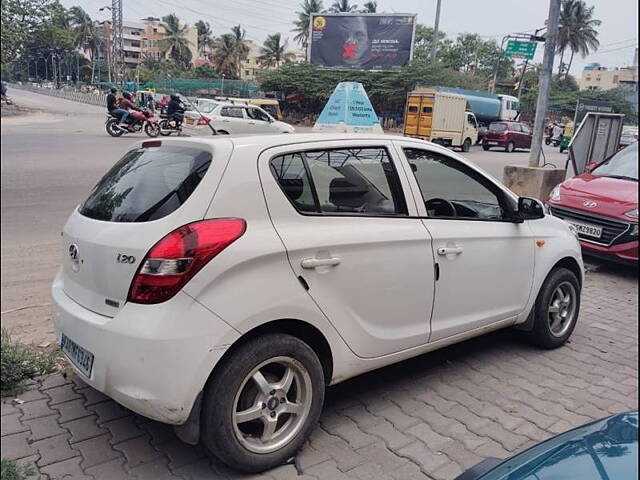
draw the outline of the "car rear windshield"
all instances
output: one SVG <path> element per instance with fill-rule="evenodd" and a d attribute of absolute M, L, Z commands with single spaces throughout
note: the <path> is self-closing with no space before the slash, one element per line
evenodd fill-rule
<path fill-rule="evenodd" d="M 178 209 L 190 196 L 195 190 L 211 164 L 212 156 L 209 152 L 199 149 L 180 146 L 164 146 L 157 148 L 138 148 L 129 152 L 113 166 L 94 188 L 89 197 L 80 208 L 80 214 L 98 220 L 116 222 L 143 222 L 155 220 L 166 216 Z"/>
<path fill-rule="evenodd" d="M 506 131 L 507 129 L 507 125 L 503 123 L 492 123 L 491 125 L 490 123 L 489 130 L 492 131 Z"/>

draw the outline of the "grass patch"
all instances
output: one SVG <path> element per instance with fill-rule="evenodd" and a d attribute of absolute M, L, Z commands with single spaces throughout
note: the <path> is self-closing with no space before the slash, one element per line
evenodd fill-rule
<path fill-rule="evenodd" d="M 0 388 L 2 396 L 10 395 L 19 390 L 25 380 L 40 375 L 46 374 L 52 372 L 55 367 L 55 361 L 58 355 L 57 349 L 45 351 L 41 351 L 12 341 L 8 332 L 3 328 L 1 331 L 1 349 Z"/>
<path fill-rule="evenodd" d="M 16 461 L 2 458 L 0 462 L 0 480 L 23 480 L 30 476 L 34 474 L 34 470 L 32 465 L 21 466 L 16 463 Z"/>

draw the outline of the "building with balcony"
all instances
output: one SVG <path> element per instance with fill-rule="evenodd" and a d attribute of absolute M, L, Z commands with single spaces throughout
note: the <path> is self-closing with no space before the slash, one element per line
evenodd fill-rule
<path fill-rule="evenodd" d="M 632 90 L 637 92 L 638 88 L 638 65 L 637 61 L 638 55 L 636 48 L 632 66 L 609 69 L 598 63 L 593 63 L 584 67 L 579 82 L 580 90 L 611 90 L 620 87 L 627 87 Z"/>

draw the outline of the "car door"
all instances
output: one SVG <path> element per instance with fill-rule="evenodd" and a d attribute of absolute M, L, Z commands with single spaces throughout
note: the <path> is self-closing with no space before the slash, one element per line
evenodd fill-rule
<path fill-rule="evenodd" d="M 521 124 L 522 133 L 523 139 L 523 148 L 531 149 L 532 137 L 532 133 L 528 125 L 524 124 Z"/>
<path fill-rule="evenodd" d="M 524 310 L 530 294 L 534 268 L 534 239 L 532 231 L 526 222 L 518 224 L 510 221 L 515 202 L 490 179 L 462 160 L 449 155 L 407 142 L 397 142 L 408 163 L 411 186 L 420 194 L 418 209 L 424 217 L 423 222 L 431 236 L 435 261 L 439 270 L 439 277 L 436 286 L 431 328 L 431 341 L 435 341 L 504 320 L 514 318 Z"/>
<path fill-rule="evenodd" d="M 219 122 L 221 126 L 218 129 L 224 130 L 231 134 L 249 133 L 247 121 L 245 117 L 244 108 L 235 106 L 223 106 L 220 111 L 221 118 Z"/>
<path fill-rule="evenodd" d="M 263 152 L 259 159 L 259 173 L 272 222 L 285 246 L 293 273 L 356 355 L 368 358 L 381 356 L 428 343 L 434 284 L 433 256 L 429 234 L 416 214 L 415 200 L 403 192 L 409 192 L 406 174 L 398 165 L 390 142 L 361 140 L 348 143 L 328 141 L 275 148 Z"/>
<path fill-rule="evenodd" d="M 249 125 L 249 131 L 257 133 L 273 133 L 274 129 L 272 128 L 269 116 L 265 112 L 260 109 L 256 107 L 248 107 L 244 110 L 247 117 L 247 121 Z"/>
<path fill-rule="evenodd" d="M 516 148 L 522 148 L 523 146 L 522 133 L 521 128 L 519 124 L 511 124 L 510 127 L 510 132 L 511 140 L 513 141 Z"/>

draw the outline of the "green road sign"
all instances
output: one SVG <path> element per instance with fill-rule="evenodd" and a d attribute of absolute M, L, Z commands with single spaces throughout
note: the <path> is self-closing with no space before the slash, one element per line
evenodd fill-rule
<path fill-rule="evenodd" d="M 504 54 L 505 57 L 510 58 L 520 58 L 529 60 L 533 59 L 536 49 L 537 43 L 535 42 L 509 40 L 506 48 Z"/>

